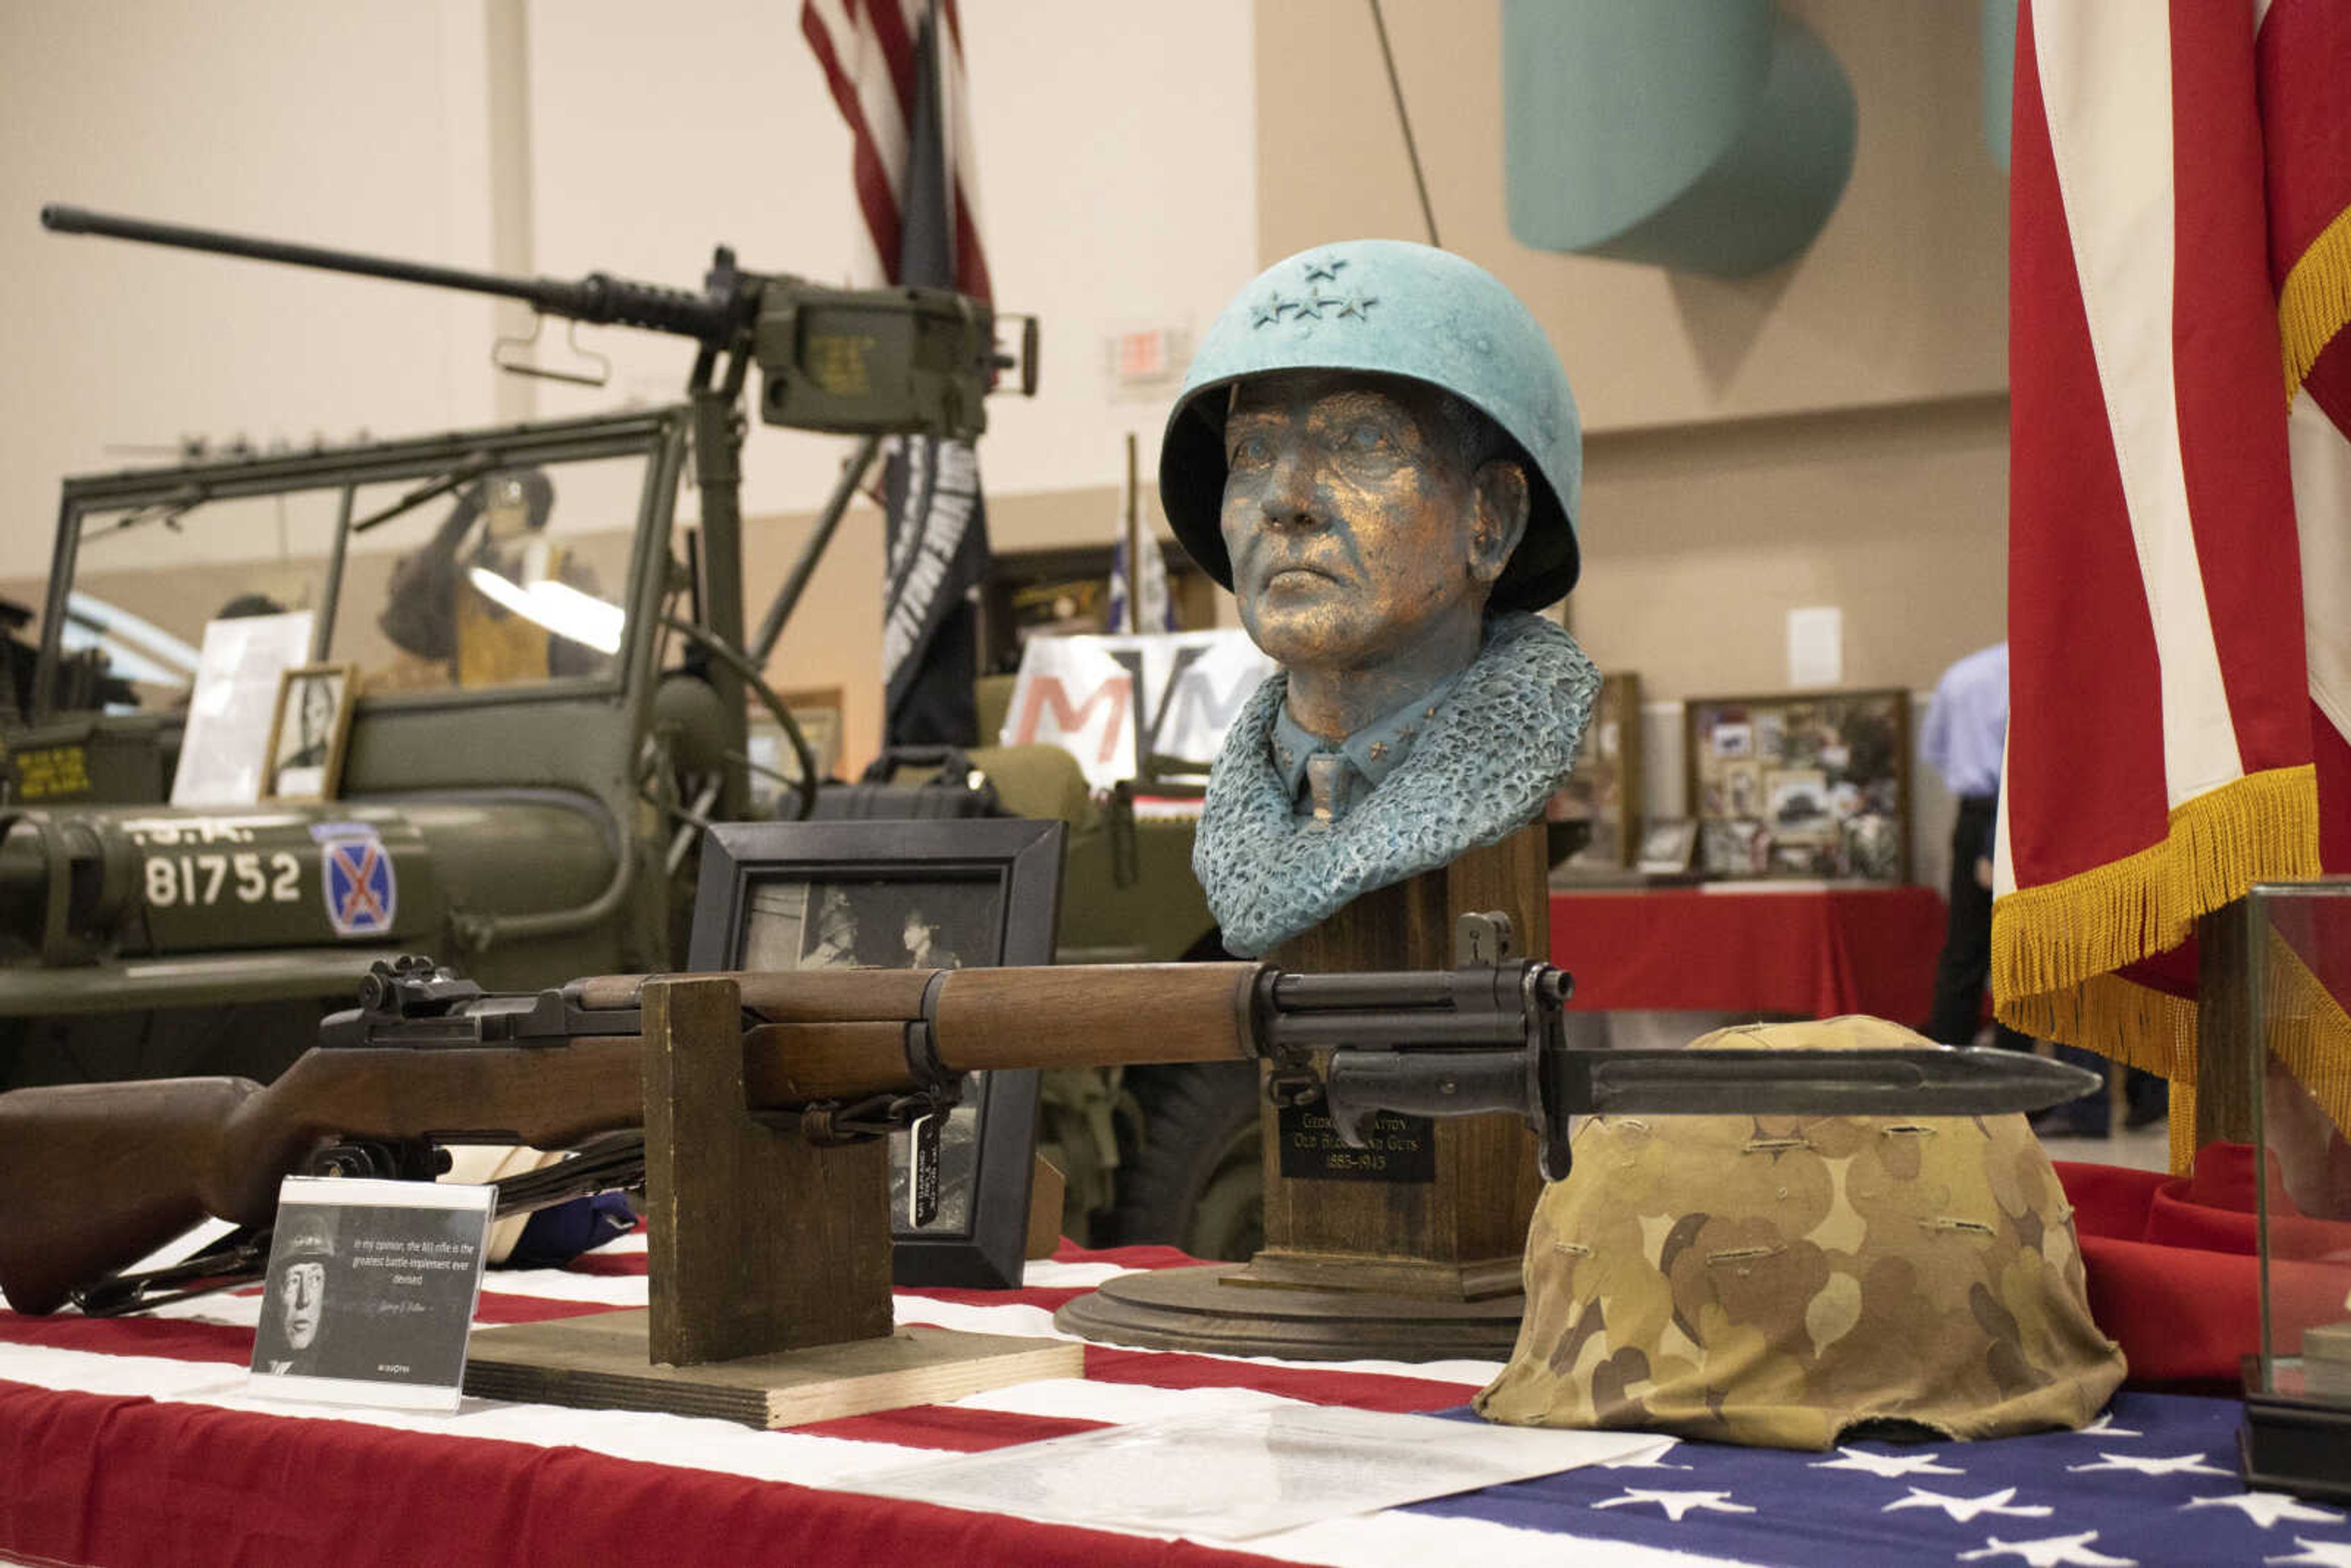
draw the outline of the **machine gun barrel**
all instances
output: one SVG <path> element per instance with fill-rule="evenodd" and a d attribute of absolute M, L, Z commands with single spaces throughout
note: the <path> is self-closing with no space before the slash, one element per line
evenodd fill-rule
<path fill-rule="evenodd" d="M 1023 395 L 1036 392 L 1038 337 L 1034 318 L 1024 319 L 1018 356 L 998 350 L 996 313 L 990 303 L 936 287 L 831 287 L 791 276 L 741 271 L 728 247 L 717 246 L 699 293 L 592 273 L 578 280 L 518 277 L 103 214 L 61 204 L 42 208 L 42 224 L 56 233 L 95 235 L 517 299 L 541 312 L 592 324 L 618 324 L 692 339 L 701 345 L 688 392 L 717 415 L 726 413 L 747 365 L 757 363 L 764 382 L 757 407 L 763 422 L 789 428 L 852 434 L 923 434 L 968 443 L 987 428 L 986 398 L 1016 366 Z M 732 481 L 704 473 L 705 526 L 711 528 L 713 497 Z M 735 439 L 720 431 L 706 437 L 712 446 Z"/>
<path fill-rule="evenodd" d="M 722 348 L 751 326 L 757 292 L 728 285 L 715 272 L 713 287 L 700 295 L 667 287 L 625 281 L 600 272 L 574 281 L 524 277 L 382 257 L 334 248 L 233 234 L 206 228 L 98 213 L 56 203 L 41 208 L 42 225 L 56 233 L 93 235 L 517 299 L 542 312 L 596 324 L 622 324 L 692 338 Z"/>

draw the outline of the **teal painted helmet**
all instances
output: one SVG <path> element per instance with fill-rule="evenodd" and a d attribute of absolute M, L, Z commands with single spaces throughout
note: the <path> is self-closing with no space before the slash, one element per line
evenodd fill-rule
<path fill-rule="evenodd" d="M 1405 377 L 1438 387 L 1484 413 L 1513 442 L 1529 472 L 1531 507 L 1528 530 L 1495 587 L 1490 602 L 1497 610 L 1532 610 L 1550 604 L 1572 590 L 1581 568 L 1573 521 L 1580 502 L 1581 425 L 1568 379 L 1542 329 L 1524 305 L 1496 277 L 1459 256 L 1416 244 L 1373 238 L 1313 247 L 1272 265 L 1238 293 L 1211 327 L 1190 367 L 1164 433 L 1159 471 L 1161 501 L 1177 538 L 1200 565 L 1229 590 L 1232 571 L 1219 525 L 1227 468 L 1222 440 L 1228 388 L 1250 375 L 1290 370 L 1354 371 Z"/>

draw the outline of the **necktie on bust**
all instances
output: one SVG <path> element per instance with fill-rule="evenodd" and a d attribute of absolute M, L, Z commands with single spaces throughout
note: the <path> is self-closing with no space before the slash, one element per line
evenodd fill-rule
<path fill-rule="evenodd" d="M 1350 779 L 1353 769 L 1343 751 L 1324 749 L 1309 757 L 1305 765 L 1307 789 L 1314 821 L 1330 822 L 1347 810 Z"/>

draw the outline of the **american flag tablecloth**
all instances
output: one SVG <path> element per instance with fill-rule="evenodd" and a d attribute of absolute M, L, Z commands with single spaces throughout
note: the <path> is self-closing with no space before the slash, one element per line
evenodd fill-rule
<path fill-rule="evenodd" d="M 241 1390 L 258 1294 L 202 1300 L 125 1322 L 0 1315 L 0 1558 L 77 1563 L 850 1563 L 928 1560 L 953 1568 L 987 1563 L 1226 1565 L 1274 1562 L 1365 1565 L 1670 1564 L 1706 1561 L 1774 1565 L 1980 1563 L 2050 1568 L 2244 1563 L 2351 1565 L 2351 1522 L 2341 1511 L 2244 1490 L 2234 1475 L 2235 1402 L 2126 1392 L 2092 1429 L 1973 1444 L 1855 1444 L 1827 1455 L 1681 1444 L 1648 1463 L 1583 1469 L 1229 1543 L 1171 1541 L 906 1504 L 834 1489 L 849 1475 L 1156 1417 L 1249 1410 L 1289 1400 L 1393 1411 L 1458 1413 L 1496 1364 L 1485 1362 L 1305 1364 L 1089 1347 L 1085 1377 L 1030 1384 L 929 1406 L 767 1434 L 709 1420 L 470 1400 L 454 1416 L 292 1406 L 246 1398 Z M 1013 1292 L 902 1292 L 898 1321 L 996 1333 L 1052 1334 L 1051 1310 L 1123 1268 L 1185 1261 L 1163 1249 L 1087 1254 L 1066 1248 Z M 482 1323 L 529 1321 L 645 1303 L 642 1234 L 559 1270 L 492 1273 L 476 1315 Z"/>

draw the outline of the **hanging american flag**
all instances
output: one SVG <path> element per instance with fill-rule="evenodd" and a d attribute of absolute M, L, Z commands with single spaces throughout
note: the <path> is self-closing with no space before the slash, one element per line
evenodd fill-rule
<path fill-rule="evenodd" d="M 959 21 L 955 0 L 803 0 L 801 25 L 852 135 L 852 177 L 860 213 L 862 283 L 950 287 L 985 300 L 991 297 L 986 256 L 980 241 Z M 976 455 L 970 444 L 911 435 L 895 444 L 883 472 L 888 549 L 884 588 L 884 744 L 973 744 L 977 738 L 973 684 L 977 672 L 976 593 L 987 568 L 988 546 Z"/>
<path fill-rule="evenodd" d="M 1993 985 L 2001 1018 L 2025 1031 L 2087 1046 L 2193 1086 L 2196 1031 L 2193 922 L 2262 881 L 2317 874 L 2322 811 L 2338 852 L 2351 800 L 2343 794 L 2344 644 L 2351 589 L 2351 465 L 2342 448 L 2351 365 L 2340 331 L 2351 308 L 2346 16 L 2331 0 L 2251 5 L 2175 0 L 2168 5 L 2028 5 L 2018 32 L 2011 204 L 2011 727 L 1995 875 Z M 2175 1095 L 2175 1147 L 2192 1119 L 2192 1096 Z M 2321 1093 L 2340 1121 L 2351 1115 L 2351 1092 Z M 2325 1075 L 2351 1088 L 2350 1061 Z"/>
<path fill-rule="evenodd" d="M 2272 283 L 2277 291 L 2289 403 L 2288 441 L 2303 561 L 2305 638 L 2321 815 L 2322 859 L 2329 871 L 2351 870 L 2351 15 L 2330 0 L 2272 0 L 2261 20 L 2256 46 L 2265 166 Z"/>

